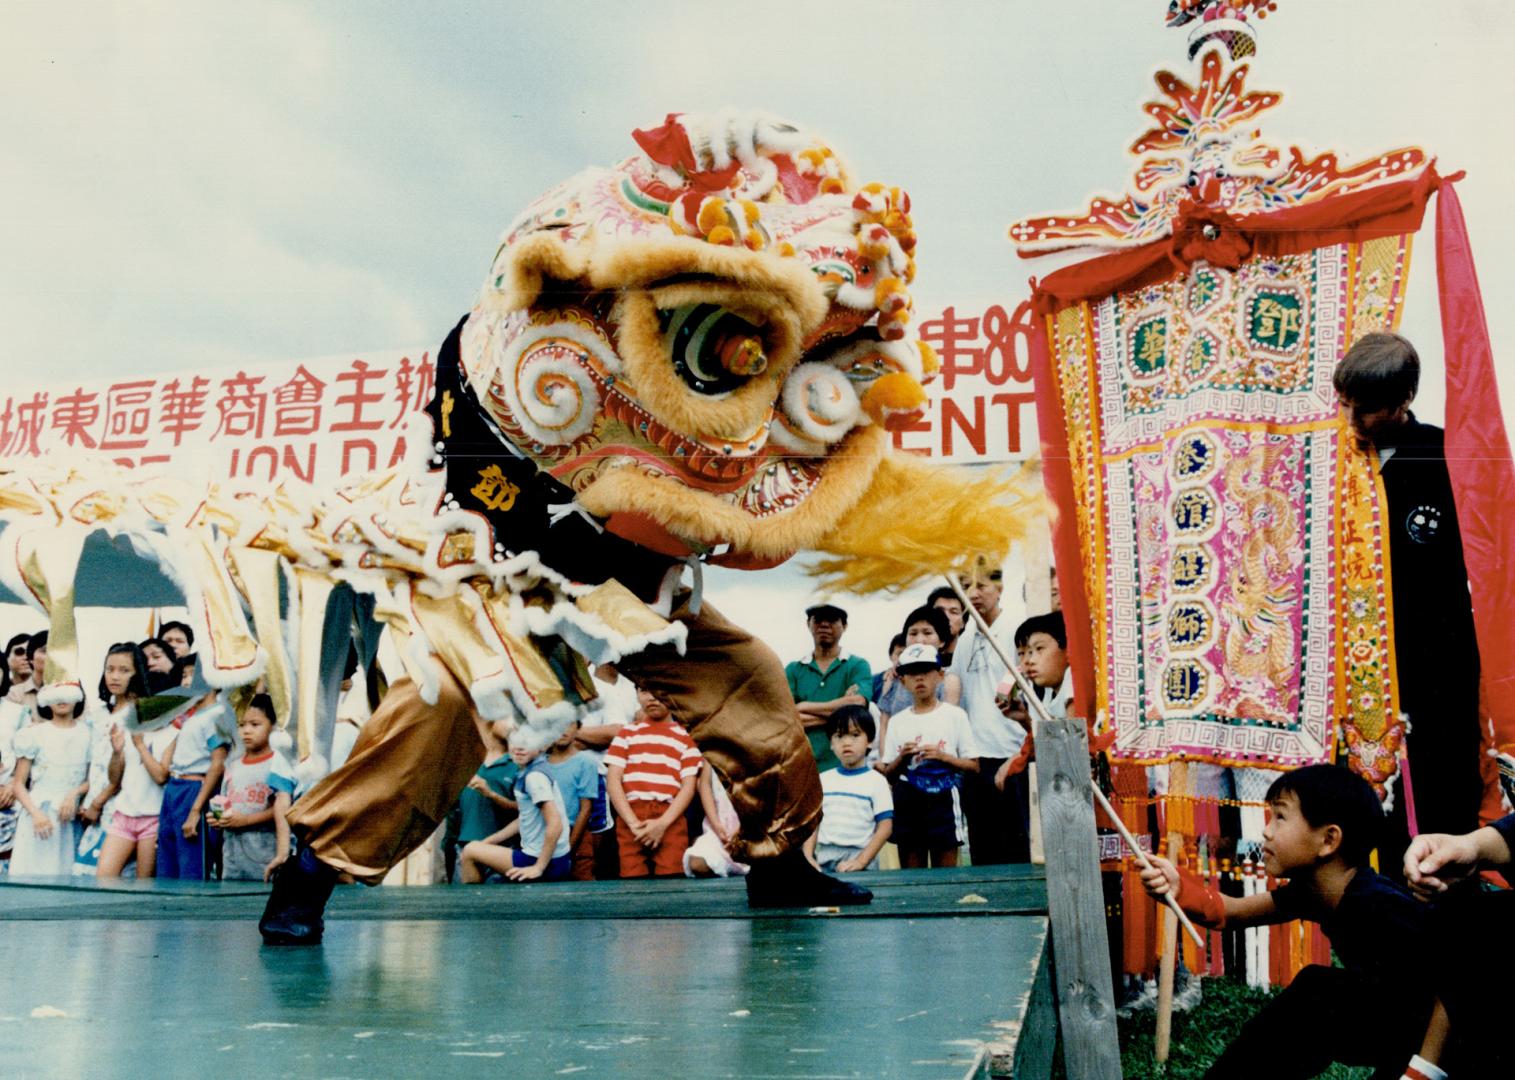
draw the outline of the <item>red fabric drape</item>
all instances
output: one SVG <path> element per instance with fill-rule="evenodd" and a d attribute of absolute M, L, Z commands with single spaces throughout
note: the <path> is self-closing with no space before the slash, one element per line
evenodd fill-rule
<path fill-rule="evenodd" d="M 1054 384 L 1046 327 L 1030 335 L 1030 357 L 1035 395 L 1044 484 L 1050 505 L 1052 544 L 1066 629 L 1068 661 L 1074 677 L 1073 715 L 1093 720 L 1094 661 L 1091 634 L 1092 628 L 1083 562 L 1079 544 L 1071 468 L 1062 404 Z"/>
<path fill-rule="evenodd" d="M 1229 234 L 1233 230 L 1241 234 L 1252 256 L 1296 254 L 1325 246 L 1417 231 L 1420 227 L 1427 200 L 1444 182 L 1432 165 L 1414 180 L 1385 185 L 1273 213 L 1232 218 L 1220 214 L 1222 235 L 1214 242 L 1218 251 L 1229 251 L 1235 238 Z M 1046 315 L 1078 301 L 1102 299 L 1109 295 L 1165 281 L 1188 272 L 1188 262 L 1177 253 L 1203 254 L 1202 247 L 1181 236 L 1164 238 L 1138 248 L 1099 257 L 1061 269 L 1042 280 L 1033 298 L 1038 314 Z M 1224 258 L 1211 258 L 1211 262 L 1224 265 Z"/>
<path fill-rule="evenodd" d="M 1515 491 L 1515 469 L 1498 396 L 1491 345 L 1465 221 L 1453 183 L 1442 183 L 1437 208 L 1437 276 L 1441 310 L 1447 387 L 1445 445 L 1471 591 L 1482 671 L 1484 704 L 1493 724 L 1492 743 L 1509 751 L 1515 741 L 1515 528 L 1510 494 Z M 1484 809 L 1498 815 L 1496 790 Z"/>

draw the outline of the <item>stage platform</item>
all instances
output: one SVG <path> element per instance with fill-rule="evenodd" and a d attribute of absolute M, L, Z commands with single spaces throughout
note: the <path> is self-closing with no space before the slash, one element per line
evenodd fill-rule
<path fill-rule="evenodd" d="M 253 926 L 267 890 L 252 883 L 125 882 L 104 887 L 91 880 L 0 879 L 7 974 L 0 987 L 0 1074 L 33 1077 L 181 1076 L 436 1077 L 489 1074 L 517 1077 L 893 1077 L 1048 1076 L 1055 1035 L 1049 975 L 1045 887 L 1039 867 L 882 872 L 863 876 L 877 897 L 871 906 L 834 911 L 751 912 L 740 881 L 648 881 L 528 885 L 338 888 L 329 907 L 325 943 L 314 950 L 262 947 Z"/>

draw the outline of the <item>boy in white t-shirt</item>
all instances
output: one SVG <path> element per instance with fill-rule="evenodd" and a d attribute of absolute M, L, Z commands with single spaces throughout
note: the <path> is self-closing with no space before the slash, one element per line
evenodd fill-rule
<path fill-rule="evenodd" d="M 912 644 L 901 654 L 896 670 L 915 701 L 911 708 L 891 717 L 879 766 L 891 781 L 895 807 L 893 835 L 903 867 L 956 866 L 964 832 L 958 793 L 964 774 L 978 770 L 978 752 L 966 713 L 959 707 L 936 700 L 936 689 L 943 677 L 937 650 L 929 644 Z"/>
<path fill-rule="evenodd" d="M 845 706 L 832 713 L 827 724 L 832 750 L 841 764 L 820 774 L 823 796 L 822 818 L 818 831 L 805 842 L 805 852 L 822 871 L 850 872 L 877 868 L 877 856 L 892 835 L 894 812 L 892 791 L 881 773 L 866 763 L 875 732 L 872 714 L 862 706 Z"/>
<path fill-rule="evenodd" d="M 274 870 L 288 860 L 290 853 L 290 832 L 286 817 L 297 782 L 291 763 L 268 744 L 276 721 L 271 696 L 260 693 L 252 697 L 237 725 L 244 751 L 225 766 L 221 797 L 213 800 L 209 824 L 223 832 L 222 880 L 269 880 Z"/>
<path fill-rule="evenodd" d="M 502 875 L 510 882 L 553 881 L 566 879 L 572 871 L 566 804 L 541 749 L 531 748 L 524 742 L 522 732 L 511 732 L 509 744 L 510 753 L 519 770 L 514 780 L 513 793 L 518 804 L 518 816 L 503 829 L 488 838 L 465 845 L 461 853 L 461 879 L 464 884 L 480 884 L 491 870 Z M 520 847 L 504 847 L 504 841 L 518 835 Z"/>

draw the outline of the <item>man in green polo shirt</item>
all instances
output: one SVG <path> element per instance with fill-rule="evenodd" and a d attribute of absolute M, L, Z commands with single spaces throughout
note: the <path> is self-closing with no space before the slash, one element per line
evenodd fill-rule
<path fill-rule="evenodd" d="M 839 607 L 829 603 L 812 606 L 806 610 L 807 624 L 814 646 L 811 656 L 786 664 L 786 678 L 819 768 L 823 771 L 838 764 L 826 732 L 827 720 L 833 711 L 845 705 L 868 705 L 863 689 L 871 687 L 872 673 L 866 660 L 843 652 L 839 645 L 847 625 L 847 613 Z"/>

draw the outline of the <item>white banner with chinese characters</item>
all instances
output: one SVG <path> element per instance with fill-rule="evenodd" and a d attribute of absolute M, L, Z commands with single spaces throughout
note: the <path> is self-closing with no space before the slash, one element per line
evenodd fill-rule
<path fill-rule="evenodd" d="M 915 427 L 895 434 L 895 447 L 947 463 L 966 464 L 1014 461 L 1040 456 L 1030 360 L 1031 335 L 1039 331 L 1028 301 L 1012 307 L 992 302 L 968 306 L 949 305 L 934 314 L 917 309 L 919 335 L 936 350 L 942 366 L 936 381 L 926 387 L 931 399 L 926 417 Z"/>
<path fill-rule="evenodd" d="M 13 464 L 58 450 L 105 457 L 128 467 L 192 466 L 197 473 L 208 468 L 213 476 L 260 481 L 299 480 L 324 484 L 344 475 L 385 468 L 404 457 L 408 419 L 428 405 L 435 383 L 434 352 L 419 349 L 270 363 L 209 373 L 190 372 L 68 383 L 18 391 L 11 386 L 0 404 L 0 460 Z"/>
<path fill-rule="evenodd" d="M 347 474 L 386 468 L 404 458 L 409 417 L 425 409 L 435 386 L 434 348 L 263 363 L 214 372 L 180 372 L 20 387 L 11 382 L 0 401 L 0 460 L 11 465 L 57 451 L 101 456 L 130 467 L 188 467 L 231 479 L 327 483 Z M 942 362 L 925 419 L 895 436 L 895 446 L 933 459 L 962 464 L 1012 461 L 1035 455 L 1037 444 L 1028 351 L 1031 317 L 1025 304 L 1012 315 L 1003 305 L 992 304 L 917 313 L 921 336 L 937 350 Z"/>

